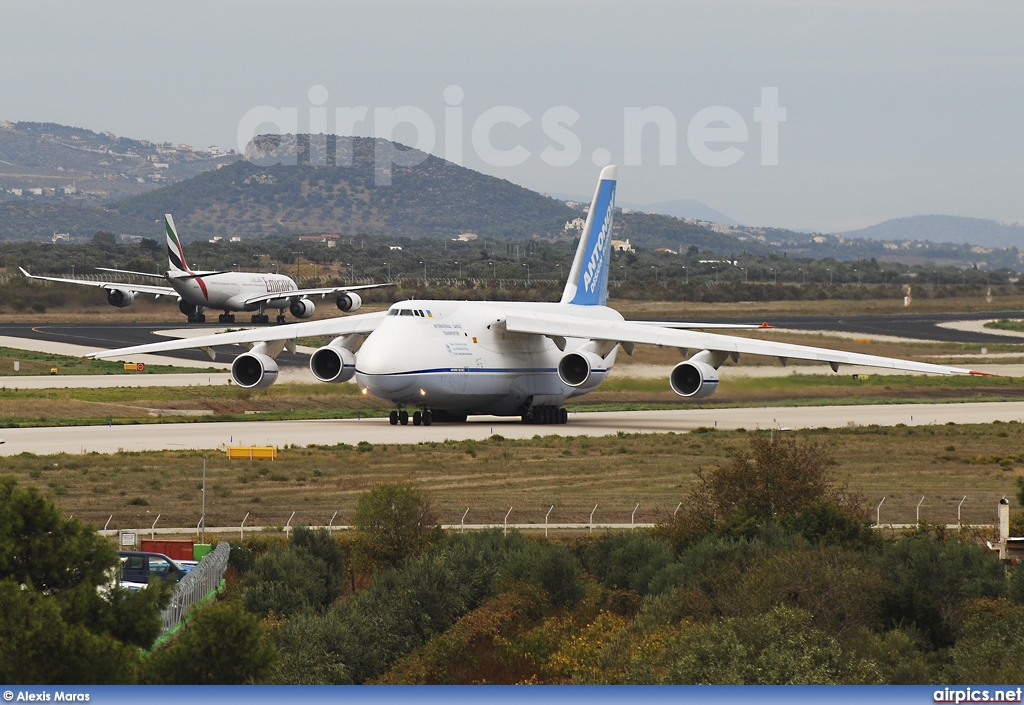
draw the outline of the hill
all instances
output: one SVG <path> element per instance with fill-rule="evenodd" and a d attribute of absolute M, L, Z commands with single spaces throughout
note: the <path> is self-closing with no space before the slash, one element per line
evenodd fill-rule
<path fill-rule="evenodd" d="M 869 227 L 845 233 L 845 237 L 886 241 L 924 241 L 938 243 L 965 243 L 982 247 L 997 248 L 1024 247 L 1024 225 L 1010 224 L 985 219 L 955 216 L 933 215 L 922 215 L 888 220 Z"/>
<path fill-rule="evenodd" d="M 55 203 L 96 204 L 145 192 L 198 174 L 239 159 L 240 155 L 212 147 L 208 150 L 193 150 L 190 146 L 133 139 L 50 123 L 0 121 L 0 201 Z"/>

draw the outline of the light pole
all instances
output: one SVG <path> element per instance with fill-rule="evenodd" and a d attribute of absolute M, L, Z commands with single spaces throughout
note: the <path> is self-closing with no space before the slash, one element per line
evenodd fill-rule
<path fill-rule="evenodd" d="M 493 261 L 488 263 L 492 268 L 492 280 L 496 282 L 496 265 Z"/>
<path fill-rule="evenodd" d="M 773 284 L 777 286 L 777 273 L 775 269 L 770 267 L 770 271 L 773 275 Z"/>
<path fill-rule="evenodd" d="M 462 277 L 462 266 L 461 262 L 456 261 L 458 262 L 454 262 L 459 266 L 459 278 L 461 281 Z"/>
<path fill-rule="evenodd" d="M 530 268 L 529 263 L 524 262 L 523 265 L 526 267 L 527 271 L 527 277 L 526 284 L 528 288 L 530 284 Z"/>
<path fill-rule="evenodd" d="M 659 277 L 658 274 L 658 268 L 655 266 L 650 267 L 654 270 L 655 275 L 656 283 L 660 283 Z"/>
<path fill-rule="evenodd" d="M 684 271 L 685 282 L 688 286 L 688 270 L 686 266 L 682 266 L 683 271 Z"/>
<path fill-rule="evenodd" d="M 420 261 L 419 264 L 423 265 L 423 272 L 424 270 L 423 278 L 424 286 L 428 285 L 427 284 L 427 272 L 426 265 L 425 261 Z"/>
<path fill-rule="evenodd" d="M 833 274 L 832 269 L 833 268 L 829 267 L 827 269 L 829 273 L 830 279 L 830 287 L 833 283 Z"/>
<path fill-rule="evenodd" d="M 388 276 L 388 280 L 389 284 L 392 280 L 391 279 L 391 267 L 389 263 L 385 262 L 383 263 L 387 268 Z"/>
<path fill-rule="evenodd" d="M 806 282 L 806 274 L 802 268 L 798 268 L 798 270 L 801 274 L 802 284 L 803 286 Z"/>
<path fill-rule="evenodd" d="M 561 281 L 562 273 L 562 264 L 558 263 L 560 264 L 556 264 L 556 266 L 558 270 L 558 275 L 559 281 Z"/>
<path fill-rule="evenodd" d="M 624 265 L 620 265 L 620 269 L 622 270 L 622 276 L 620 281 L 625 283 L 626 279 L 626 272 L 625 267 Z"/>

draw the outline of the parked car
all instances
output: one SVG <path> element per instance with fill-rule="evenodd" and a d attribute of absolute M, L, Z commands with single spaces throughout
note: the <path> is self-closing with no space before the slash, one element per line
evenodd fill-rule
<path fill-rule="evenodd" d="M 156 579 L 178 582 L 187 574 L 188 570 L 164 554 L 139 551 L 118 551 L 121 561 L 121 570 L 120 581 L 124 587 L 142 587 L 149 584 L 151 580 Z"/>

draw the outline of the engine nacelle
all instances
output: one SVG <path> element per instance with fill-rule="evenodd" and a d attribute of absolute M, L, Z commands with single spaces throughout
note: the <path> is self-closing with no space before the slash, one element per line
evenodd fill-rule
<path fill-rule="evenodd" d="M 110 305 L 120 308 L 128 307 L 134 302 L 135 296 L 135 292 L 129 290 L 113 289 L 109 289 L 107 295 L 107 300 Z"/>
<path fill-rule="evenodd" d="M 265 389 L 277 381 L 279 371 L 276 361 L 269 356 L 259 353 L 250 352 L 239 355 L 233 362 L 231 369 L 232 378 L 238 386 L 248 389 Z"/>
<path fill-rule="evenodd" d="M 339 383 L 348 381 L 354 376 L 356 360 L 354 353 L 341 345 L 342 338 L 337 338 L 327 346 L 321 347 L 312 354 L 310 360 L 310 369 L 315 378 L 322 382 L 329 383 Z"/>
<path fill-rule="evenodd" d="M 195 305 L 188 302 L 182 299 L 179 299 L 178 302 L 179 309 L 181 313 L 187 316 L 191 316 L 195 314 L 197 309 Z"/>
<path fill-rule="evenodd" d="M 356 293 L 351 291 L 337 297 L 336 302 L 338 309 L 344 312 L 353 312 L 359 309 L 362 303 L 362 298 Z"/>
<path fill-rule="evenodd" d="M 670 384 L 673 391 L 680 396 L 693 399 L 700 399 L 709 397 L 717 390 L 719 382 L 719 375 L 715 368 L 703 362 L 691 360 L 678 363 L 673 369 L 670 375 Z"/>
<path fill-rule="evenodd" d="M 315 305 L 310 299 L 299 299 L 291 303 L 289 310 L 293 317 L 301 319 L 306 319 L 312 317 L 315 312 Z"/>
<path fill-rule="evenodd" d="M 559 362 L 557 369 L 558 375 L 561 381 L 568 386 L 576 388 L 586 385 L 594 368 L 602 368 L 606 365 L 604 361 L 598 354 L 587 351 L 583 352 L 578 351 L 565 354 Z"/>

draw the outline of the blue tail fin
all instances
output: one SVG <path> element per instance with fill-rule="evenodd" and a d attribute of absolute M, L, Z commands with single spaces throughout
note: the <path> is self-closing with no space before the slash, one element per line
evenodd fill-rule
<path fill-rule="evenodd" d="M 605 306 L 607 298 L 612 227 L 617 171 L 617 166 L 607 166 L 602 170 L 563 294 L 560 302 L 581 305 Z"/>

